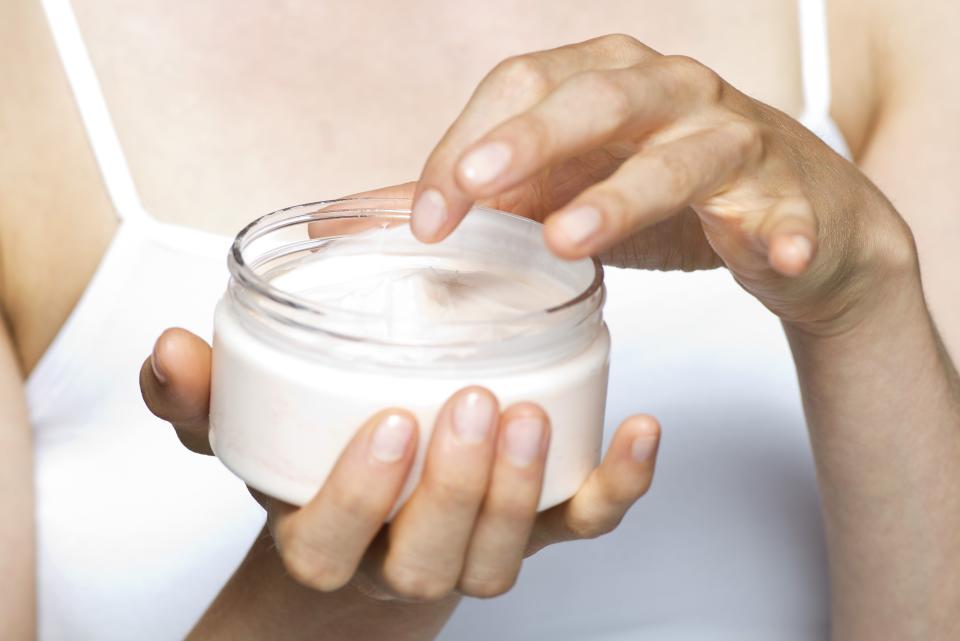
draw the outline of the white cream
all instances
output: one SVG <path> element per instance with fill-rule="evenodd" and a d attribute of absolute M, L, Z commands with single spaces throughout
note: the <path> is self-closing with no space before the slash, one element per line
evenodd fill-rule
<path fill-rule="evenodd" d="M 404 340 L 439 337 L 438 331 L 448 338 L 478 338 L 478 332 L 488 340 L 503 338 L 522 329 L 530 329 L 528 324 L 501 326 L 498 322 L 559 305 L 576 295 L 574 289 L 538 272 L 513 273 L 499 265 L 468 258 L 375 254 L 339 254 L 327 251 L 298 263 L 296 268 L 270 280 L 275 287 L 322 305 L 375 317 L 364 319 L 364 335 L 370 338 Z"/>
<path fill-rule="evenodd" d="M 521 400 L 541 403 L 551 420 L 552 434 L 540 510 L 570 498 L 599 460 L 606 388 L 609 335 L 598 313 L 602 292 L 556 313 L 545 312 L 575 298 L 593 279 L 593 263 L 563 263 L 546 252 L 534 223 L 497 213 L 475 210 L 449 242 L 431 246 L 414 242 L 406 225 L 387 224 L 340 238 L 284 259 L 268 260 L 256 269 L 261 280 L 294 299 L 287 303 L 265 302 L 235 279 L 216 311 L 210 436 L 217 456 L 252 487 L 297 505 L 313 496 L 356 429 L 377 411 L 393 405 L 410 409 L 420 424 L 420 449 L 401 501 L 414 489 L 437 410 L 451 393 L 473 383 L 491 388 L 504 406 Z M 272 256 L 302 241 L 285 239 L 263 254 Z"/>

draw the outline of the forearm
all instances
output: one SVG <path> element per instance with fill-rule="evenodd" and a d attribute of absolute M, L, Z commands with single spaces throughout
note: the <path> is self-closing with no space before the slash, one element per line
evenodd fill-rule
<path fill-rule="evenodd" d="M 245 560 L 189 636 L 187 641 L 285 641 L 340 640 L 359 641 L 389 639 L 393 641 L 416 641 L 434 638 L 452 613 L 458 601 L 454 596 L 435 603 L 414 604 L 395 601 L 380 601 L 367 597 L 351 585 L 332 593 L 322 593 L 303 587 L 288 576 L 268 534 L 264 532 L 254 544 Z"/>
<path fill-rule="evenodd" d="M 874 292 L 879 303 L 853 327 L 837 335 L 823 336 L 787 326 L 787 333 L 795 357 L 820 483 L 831 568 L 834 637 L 838 641 L 922 639 L 932 641 L 960 638 L 960 487 L 960 392 L 956 372 L 943 349 L 924 304 L 918 271 L 910 269 L 886 279 L 882 289 Z"/>

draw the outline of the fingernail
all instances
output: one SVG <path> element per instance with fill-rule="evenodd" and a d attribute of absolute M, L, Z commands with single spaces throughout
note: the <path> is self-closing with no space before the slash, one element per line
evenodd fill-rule
<path fill-rule="evenodd" d="M 632 447 L 632 457 L 638 462 L 645 462 L 652 456 L 655 450 L 657 442 L 655 438 L 642 436 L 635 438 Z"/>
<path fill-rule="evenodd" d="M 510 422 L 506 427 L 505 444 L 505 450 L 507 458 L 514 466 L 524 468 L 530 465 L 538 456 L 540 452 L 544 429 L 544 421 L 539 417 L 520 417 Z"/>
<path fill-rule="evenodd" d="M 792 243 L 796 258 L 804 264 L 808 263 L 812 256 L 813 247 L 811 242 L 807 237 L 800 235 L 795 235 L 792 239 Z"/>
<path fill-rule="evenodd" d="M 165 385 L 168 381 L 167 377 L 158 364 L 158 358 L 156 352 L 156 343 L 150 357 L 150 363 L 154 376 L 161 385 Z"/>
<path fill-rule="evenodd" d="M 490 182 L 501 174 L 506 168 L 512 157 L 512 150 L 507 144 L 500 142 L 486 144 L 476 149 L 465 156 L 460 163 L 459 170 L 463 178 L 468 182 L 475 185 L 480 185 Z"/>
<path fill-rule="evenodd" d="M 481 442 L 486 439 L 492 427 L 494 421 L 495 407 L 493 402 L 487 395 L 476 392 L 471 392 L 461 396 L 456 403 L 453 410 L 453 430 L 461 442 L 472 444 Z"/>
<path fill-rule="evenodd" d="M 441 193 L 434 189 L 427 189 L 422 193 L 413 206 L 411 224 L 414 234 L 419 238 L 430 239 L 435 237 L 446 221 L 447 216 L 445 199 Z"/>
<path fill-rule="evenodd" d="M 412 436 L 414 428 L 413 423 L 407 416 L 397 414 L 386 417 L 376 428 L 373 435 L 370 450 L 373 457 L 377 460 L 384 463 L 391 463 L 400 460 L 405 453 Z"/>
<path fill-rule="evenodd" d="M 603 221 L 602 216 L 596 208 L 588 206 L 581 206 L 562 213 L 557 216 L 556 227 L 567 239 L 572 245 L 580 245 L 593 236 L 600 230 Z"/>

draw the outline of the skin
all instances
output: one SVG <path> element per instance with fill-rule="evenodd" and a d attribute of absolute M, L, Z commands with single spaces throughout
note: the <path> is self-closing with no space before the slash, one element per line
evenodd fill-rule
<path fill-rule="evenodd" d="M 861 170 L 881 188 L 913 230 L 916 254 L 889 202 L 844 165 L 839 168 L 844 180 L 805 178 L 818 186 L 807 194 L 817 223 L 813 261 L 794 281 L 752 252 L 747 264 L 762 277 L 745 283 L 774 309 L 782 309 L 799 369 L 820 478 L 830 550 L 836 639 L 955 638 L 946 615 L 956 611 L 956 494 L 956 382 L 946 351 L 958 350 L 960 320 L 953 253 L 960 231 L 953 177 L 960 130 L 953 116 L 960 101 L 956 66 L 947 63 L 957 46 L 949 27 L 960 17 L 952 3 L 912 4 L 887 0 L 873 4 L 868 17 L 853 3 L 831 2 L 832 54 L 835 116 L 853 147 Z M 2 342 L 4 434 L 2 506 L 10 517 L 2 535 L 12 553 L 1 557 L 10 595 L 0 600 L 0 638 L 32 639 L 32 532 L 29 515 L 29 434 L 18 385 L 39 357 L 83 288 L 115 226 L 53 56 L 39 15 L 34 4 L 18 0 L 3 7 L 13 14 L 0 22 L 15 65 L 0 65 L 4 86 L 14 88 L 16 100 L 1 102 L 6 147 L 0 221 L 0 289 L 9 339 Z M 375 637 L 378 622 L 404 614 L 413 638 L 429 637 L 449 610 L 372 600 L 365 593 L 346 589 L 323 594 L 304 590 L 284 576 L 278 557 L 261 541 L 195 633 L 210 638 L 243 611 L 256 623 L 277 615 L 297 622 L 327 611 L 349 638 Z M 668 24 L 645 11 L 637 23 L 673 45 L 657 49 L 691 52 L 721 69 L 734 85 L 791 111 L 789 61 L 773 64 L 785 85 L 726 70 L 762 67 L 769 57 L 726 60 L 710 51 L 710 36 L 695 42 L 680 28 L 672 41 Z M 205 186 L 219 184 L 216 176 L 197 171 L 196 189 L 165 189 L 169 157 L 144 147 L 143 136 L 128 142 L 134 166 L 143 166 L 150 210 L 185 218 L 196 211 L 195 202 L 178 203 L 163 194 L 203 195 Z M 847 260 L 866 263 L 840 289 L 859 296 L 830 296 L 830 314 L 814 294 L 776 299 L 777 283 L 824 285 L 814 277 Z M 259 195 L 253 210 L 237 215 L 237 223 L 299 192 L 288 166 L 275 180 L 245 180 L 279 192 Z M 817 196 L 840 198 L 866 227 L 848 235 L 823 232 L 837 222 Z M 85 218 L 74 230 L 84 238 L 58 254 L 43 249 L 63 229 L 62 211 L 76 218 L 79 209 Z M 802 166 L 838 168 L 823 146 L 802 136 L 796 141 Z M 621 264 L 640 264 L 652 254 L 632 236 L 610 246 L 624 251 L 607 257 Z M 142 112 L 138 102 L 124 102 L 121 85 L 137 96 L 136 78 L 124 78 L 112 94 L 108 73 L 107 90 L 129 114 Z M 670 217 L 645 237 L 667 245 L 690 226 L 671 227 Z M 862 254 L 842 241 L 852 237 L 890 245 L 889 251 Z M 647 266 L 691 268 L 712 257 L 684 251 L 685 261 Z M 201 386 L 174 399 L 193 409 L 204 400 Z M 231 157 L 194 154 L 203 168 L 223 167 Z M 204 105 L 214 114 L 232 113 L 213 100 L 224 88 L 212 87 Z M 439 164 L 443 181 L 458 182 L 454 161 Z M 529 210 L 531 215 L 545 216 L 566 202 L 561 199 Z M 229 193 L 249 194 L 244 188 L 209 194 L 207 211 Z M 310 169 L 303 182 L 315 194 L 316 164 L 298 163 Z M 366 620 L 372 626 L 351 637 L 346 633 Z M 696 207 L 678 217 L 703 221 Z M 183 371 L 203 371 L 188 355 Z M 939 326 L 942 344 L 930 323 L 928 306 Z M 711 245 L 718 258 L 741 258 Z M 650 214 L 630 200 L 629 214 Z M 149 43 L 165 56 L 162 37 Z M 774 114 L 787 133 L 796 126 Z M 923 292 L 914 258 L 918 254 L 922 269 Z M 253 589 L 267 576 L 272 589 Z M 722 38 L 718 51 L 737 50 Z M 242 203 L 233 203 L 224 209 L 242 212 Z M 690 246 L 705 250 L 699 235 Z M 746 30 L 743 41 L 762 36 Z M 662 15 L 684 14 L 681 6 Z M 209 218 L 190 222 L 209 227 Z M 203 425 L 194 413 L 192 427 Z M 39 269 L 15 269 L 26 263 Z M 809 225 L 795 230 L 809 235 Z"/>
<path fill-rule="evenodd" d="M 960 536 L 960 472 L 960 379 L 926 307 L 913 235 L 899 213 L 866 176 L 788 118 L 733 89 L 709 69 L 689 58 L 663 56 L 632 39 L 616 36 L 508 60 L 489 75 L 428 160 L 416 190 L 412 229 L 421 240 L 432 243 L 448 235 L 478 198 L 500 198 L 544 222 L 545 242 L 561 257 L 576 258 L 606 252 L 629 266 L 708 268 L 720 260 L 743 287 L 781 318 L 796 362 L 822 492 L 831 569 L 834 637 L 838 639 L 950 639 L 960 634 Z M 571 164 L 591 165 L 605 180 L 568 169 Z M 555 181 L 574 194 L 558 200 Z M 609 151 L 626 147 L 632 152 L 624 157 Z"/>
<path fill-rule="evenodd" d="M 614 529 L 630 506 L 651 486 L 660 427 L 652 417 L 638 414 L 620 426 L 603 461 L 571 500 L 541 513 L 536 513 L 549 437 L 549 420 L 541 408 L 525 402 L 501 410 L 494 395 L 480 387 L 468 387 L 454 394 L 440 411 L 430 444 L 420 485 L 387 526 L 383 525 L 401 490 L 416 449 L 417 431 L 414 417 L 403 409 L 384 410 L 361 426 L 318 495 L 301 509 L 254 493 L 267 512 L 267 528 L 276 548 L 261 540 L 192 634 L 190 639 L 259 638 L 250 620 L 269 627 L 279 602 L 284 620 L 290 622 L 278 638 L 301 638 L 306 631 L 329 632 L 333 615 L 339 638 L 376 638 L 385 627 L 407 639 L 432 638 L 452 611 L 461 594 L 486 598 L 504 593 L 515 583 L 523 558 L 554 542 L 599 536 Z M 150 411 L 171 422 L 184 445 L 202 454 L 211 454 L 207 438 L 210 358 L 210 347 L 188 331 L 173 329 L 161 336 L 152 355 L 144 362 L 140 376 L 141 389 Z M 408 433 L 401 451 L 387 461 L 377 458 L 378 432 Z M 263 573 L 271 577 L 274 593 L 266 603 L 251 595 L 250 584 L 259 584 Z M 412 604 L 402 633 L 395 629 L 396 601 Z M 470 416 L 483 418 L 484 433 L 463 435 L 462 425 L 471 426 Z"/>

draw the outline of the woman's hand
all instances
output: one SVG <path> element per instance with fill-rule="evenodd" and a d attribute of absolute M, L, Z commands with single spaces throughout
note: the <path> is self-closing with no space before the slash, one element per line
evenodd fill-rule
<path fill-rule="evenodd" d="M 891 269 L 912 269 L 915 261 L 910 233 L 883 197 L 855 167 L 838 156 L 815 136 L 782 113 L 739 92 L 706 67 L 691 58 L 662 55 L 627 36 L 615 35 L 504 60 L 483 80 L 462 113 L 430 155 L 416 189 L 412 229 L 422 241 L 438 241 L 451 232 L 476 200 L 544 221 L 546 242 L 557 255 L 573 259 L 600 253 L 608 263 L 634 267 L 694 270 L 726 265 L 742 285 L 786 321 L 828 333 L 856 321 L 852 313 Z"/>
<path fill-rule="evenodd" d="M 288 573 L 300 582 L 319 591 L 335 591 L 349 584 L 378 599 L 439 600 L 454 592 L 488 598 L 506 592 L 515 582 L 523 558 L 550 543 L 571 539 L 594 537 L 614 529 L 630 506 L 650 488 L 660 428 L 650 416 L 632 416 L 620 426 L 602 464 L 596 468 L 573 499 L 542 513 L 536 513 L 549 438 L 548 418 L 540 407 L 526 402 L 500 409 L 496 398 L 486 389 L 471 386 L 454 394 L 442 408 L 435 425 L 419 486 L 388 525 L 384 525 L 404 484 L 417 447 L 417 426 L 411 413 L 401 409 L 383 410 L 360 427 L 317 496 L 299 509 L 253 492 L 268 512 L 268 524 Z M 197 452 L 210 454 L 207 429 L 211 348 L 202 340 L 184 330 L 171 329 L 158 338 L 153 354 L 144 362 L 140 375 L 142 394 L 151 412 L 172 423 L 184 445 Z"/>

